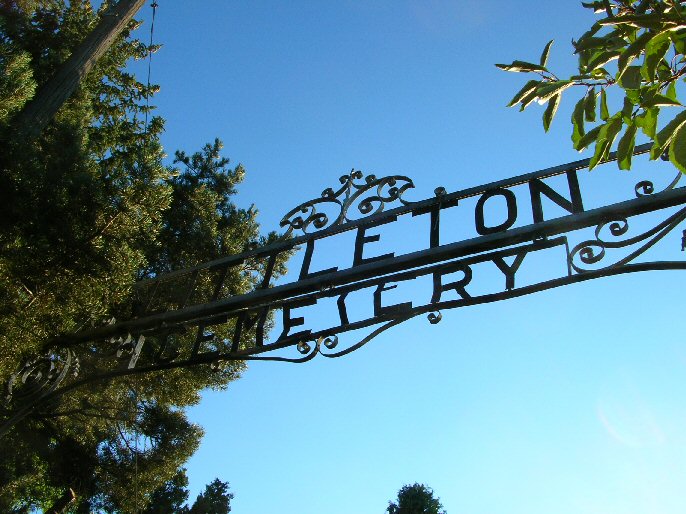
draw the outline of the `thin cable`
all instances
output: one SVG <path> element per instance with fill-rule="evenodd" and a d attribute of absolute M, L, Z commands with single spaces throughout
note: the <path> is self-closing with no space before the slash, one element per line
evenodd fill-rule
<path fill-rule="evenodd" d="M 156 10 L 158 6 L 157 2 L 153 1 L 151 4 L 152 10 L 152 17 L 150 31 L 150 36 L 148 48 L 148 61 L 147 80 L 145 96 L 146 103 L 145 116 L 145 142 L 147 148 L 148 124 L 149 111 L 150 105 L 149 99 L 150 95 L 151 75 L 152 52 L 154 36 L 154 30 L 156 14 Z"/>

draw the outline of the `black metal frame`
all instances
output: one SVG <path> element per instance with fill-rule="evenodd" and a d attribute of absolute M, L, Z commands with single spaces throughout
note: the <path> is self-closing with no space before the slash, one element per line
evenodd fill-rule
<path fill-rule="evenodd" d="M 650 230 L 629 237 L 629 217 L 686 204 L 686 188 L 676 188 L 680 175 L 662 191 L 656 192 L 653 183 L 644 180 L 635 185 L 636 198 L 585 211 L 576 173 L 589 165 L 587 159 L 451 193 L 438 187 L 433 198 L 413 203 L 402 198 L 415 185 L 405 176 L 375 178 L 354 170 L 341 178 L 339 190 L 326 189 L 321 196 L 289 211 L 280 224 L 287 232 L 277 243 L 141 282 L 136 287 L 140 308 L 133 318 L 49 340 L 44 355 L 28 362 L 7 384 L 5 422 L 0 428 L 0 436 L 39 406 L 90 382 L 133 374 L 233 360 L 257 360 L 307 362 L 319 354 L 333 359 L 356 350 L 387 329 L 424 313 L 432 324 L 440 322 L 443 310 L 502 300 L 582 281 L 619 274 L 653 270 L 686 269 L 686 261 L 633 262 L 686 219 L 686 207 L 677 210 Z M 364 246 L 378 240 L 378 235 L 368 235 L 366 230 L 395 221 L 400 214 L 430 215 L 429 248 L 398 256 L 392 253 L 365 259 Z M 528 253 L 562 248 L 567 256 L 565 276 L 525 286 L 516 286 L 516 273 Z M 342 270 L 335 268 L 311 272 L 310 267 L 317 240 L 356 230 L 353 266 Z M 478 237 L 441 245 L 439 228 L 442 211 L 457 206 L 461 200 L 478 196 L 474 222 Z M 297 308 L 315 304 L 318 300 L 337 297 L 339 323 L 323 330 L 291 332 L 305 321 L 292 313 Z M 382 297 L 395 284 L 431 275 L 434 291 L 428 304 L 415 306 L 409 302 L 384 307 Z M 260 260 L 264 272 L 255 291 L 237 296 L 223 296 L 224 282 L 231 268 Z M 473 265 L 492 261 L 505 278 L 505 290 L 472 297 L 468 290 Z M 279 285 L 273 284 L 272 273 L 279 255 L 305 245 L 304 261 L 297 281 Z M 373 288 L 374 316 L 350 322 L 345 302 L 349 293 Z M 511 189 L 517 186 L 529 187 L 534 224 L 512 228 L 517 218 L 517 204 Z M 487 199 L 496 196 L 504 197 L 507 214 L 505 221 L 498 226 L 487 226 L 482 212 Z M 85 357 L 111 358 L 112 368 L 93 376 L 79 377 L 78 362 Z M 270 313 L 280 309 L 283 316 L 283 332 L 273 343 L 264 342 L 264 325 Z M 352 346 L 340 350 L 338 334 L 377 325 L 376 329 Z M 168 354 L 167 339 L 191 329 L 197 334 L 191 346 Z M 570 214 L 547 221 L 543 215 L 542 195 Z M 595 227 L 594 237 L 570 247 L 567 233 L 586 227 Z M 212 328 L 218 326 L 232 326 L 233 337 L 218 348 Z M 544 180 L 559 175 L 566 175 L 569 195 L 553 190 Z M 207 298 L 197 297 L 198 281 L 210 276 L 214 283 L 213 293 Z M 298 353 L 294 358 L 273 353 L 294 346 Z M 461 271 L 462 279 L 443 284 L 444 277 Z M 141 359 L 143 345 L 153 345 L 156 351 Z M 624 249 L 630 253 L 613 260 L 609 254 Z M 254 340 L 244 340 L 247 330 L 255 331 Z M 650 146 L 642 144 L 634 153 L 646 153 Z M 351 220 L 354 205 L 362 218 Z M 395 201 L 401 206 L 386 210 Z M 514 258 L 512 264 L 505 263 L 508 256 Z M 325 213 L 334 208 L 335 216 Z"/>

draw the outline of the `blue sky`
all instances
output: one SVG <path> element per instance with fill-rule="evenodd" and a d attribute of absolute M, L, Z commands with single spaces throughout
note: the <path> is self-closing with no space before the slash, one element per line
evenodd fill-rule
<path fill-rule="evenodd" d="M 421 482 L 433 487 L 449 514 L 596 514 L 683 514 L 686 477 L 685 345 L 681 323 L 682 276 L 677 272 L 654 272 L 588 282 L 497 303 L 444 312 L 442 322 L 434 326 L 421 317 L 389 330 L 362 349 L 338 360 L 316 359 L 306 364 L 255 363 L 225 392 L 209 392 L 189 416 L 206 428 L 202 446 L 188 464 L 193 498 L 214 476 L 231 483 L 236 514 L 381 513 L 403 484 Z M 402 173 L 414 179 L 413 199 L 429 198 L 438 185 L 452 191 L 579 159 L 570 143 L 569 104 L 563 105 L 548 135 L 542 131 L 539 106 L 522 113 L 504 107 L 525 79 L 496 69 L 494 63 L 522 59 L 536 60 L 548 39 L 555 38 L 550 62 L 563 75 L 574 67 L 569 41 L 585 31 L 594 16 L 575 2 L 405 0 L 356 2 L 179 1 L 159 0 L 154 40 L 164 45 L 152 63 L 153 81 L 162 86 L 154 102 L 167 123 L 163 141 L 170 156 L 176 148 L 193 151 L 217 136 L 224 141 L 226 155 L 245 166 L 248 174 L 236 202 L 242 206 L 256 205 L 264 231 L 277 229 L 282 216 L 294 206 L 315 197 L 353 167 L 380 176 Z M 644 177 L 636 170 L 628 174 L 605 165 L 588 176 L 584 199 L 597 204 L 629 198 L 622 189 Z M 679 258 L 680 234 L 674 234 L 658 252 L 659 258 Z M 143 38 L 147 38 L 150 7 L 141 11 Z M 351 251 L 347 242 L 329 250 L 332 258 Z M 541 274 L 559 262 L 541 262 Z"/>

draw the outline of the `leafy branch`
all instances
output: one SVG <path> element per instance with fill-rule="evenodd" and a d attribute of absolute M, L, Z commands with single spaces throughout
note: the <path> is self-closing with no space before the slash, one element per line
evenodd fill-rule
<path fill-rule="evenodd" d="M 547 43 L 537 64 L 516 60 L 509 64 L 495 64 L 498 68 L 512 72 L 536 74 L 539 78 L 528 81 L 507 106 L 519 105 L 521 112 L 535 101 L 542 105 L 547 104 L 543 117 L 543 127 L 547 132 L 557 112 L 564 92 L 576 86 L 584 89 L 584 94 L 576 103 L 571 118 L 573 147 L 580 152 L 594 143 L 594 153 L 590 161 L 590 169 L 607 159 L 611 149 L 617 140 L 617 161 L 620 169 L 630 169 L 633 152 L 639 131 L 653 142 L 650 154 L 651 160 L 666 155 L 679 170 L 686 173 L 686 110 L 677 95 L 677 84 L 686 73 L 686 8 L 681 0 L 601 0 L 581 4 L 602 17 L 572 45 L 578 58 L 578 73 L 562 80 L 546 67 L 553 40 Z M 623 93 L 623 106 L 612 114 L 608 106 L 608 91 L 612 86 Z M 672 115 L 664 126 L 658 131 L 658 119 L 663 108 L 673 108 Z"/>

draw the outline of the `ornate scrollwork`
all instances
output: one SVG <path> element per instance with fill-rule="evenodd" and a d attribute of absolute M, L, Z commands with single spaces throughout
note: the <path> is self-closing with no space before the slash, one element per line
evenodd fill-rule
<path fill-rule="evenodd" d="M 283 237 L 289 237 L 293 231 L 301 231 L 305 234 L 309 231 L 318 231 L 329 227 L 343 224 L 350 221 L 348 214 L 352 205 L 357 203 L 357 210 L 364 216 L 369 216 L 382 211 L 386 205 L 397 200 L 404 205 L 411 203 L 401 198 L 406 190 L 414 187 L 412 180 L 407 177 L 399 175 L 378 178 L 374 175 L 369 175 L 363 179 L 363 172 L 353 169 L 349 174 L 340 177 L 341 187 L 336 191 L 332 188 L 328 188 L 323 191 L 320 197 L 301 204 L 287 213 L 280 222 L 280 227 L 288 227 Z M 335 218 L 317 208 L 334 208 Z M 369 192 L 373 192 L 368 196 L 363 196 Z"/>
<path fill-rule="evenodd" d="M 54 391 L 67 377 L 70 373 L 76 376 L 79 371 L 79 363 L 73 352 L 67 348 L 52 350 L 40 357 L 27 361 L 21 369 L 10 377 L 6 387 L 5 403 L 9 404 L 13 402 L 24 404 L 30 404 Z"/>
<path fill-rule="evenodd" d="M 656 193 L 654 183 L 649 180 L 643 180 L 634 185 L 635 193 L 636 197 L 641 197 L 651 195 Z M 657 192 L 662 192 L 674 189 L 680 180 L 683 174 L 679 171 L 673 180 L 663 189 Z"/>
<path fill-rule="evenodd" d="M 686 209 L 681 209 L 651 229 L 632 237 L 623 238 L 629 230 L 628 219 L 620 218 L 599 224 L 595 229 L 595 239 L 583 241 L 572 248 L 568 258 L 570 266 L 579 274 L 596 268 L 590 268 L 605 259 L 609 250 L 627 248 L 634 245 L 640 245 L 624 257 L 600 267 L 607 268 L 622 266 L 632 261 L 642 254 L 660 240 L 686 218 Z M 610 235 L 603 235 L 607 231 Z"/>
<path fill-rule="evenodd" d="M 430 312 L 427 316 L 427 318 L 430 324 L 434 325 L 439 323 L 442 319 L 442 314 L 439 310 L 435 312 Z"/>

